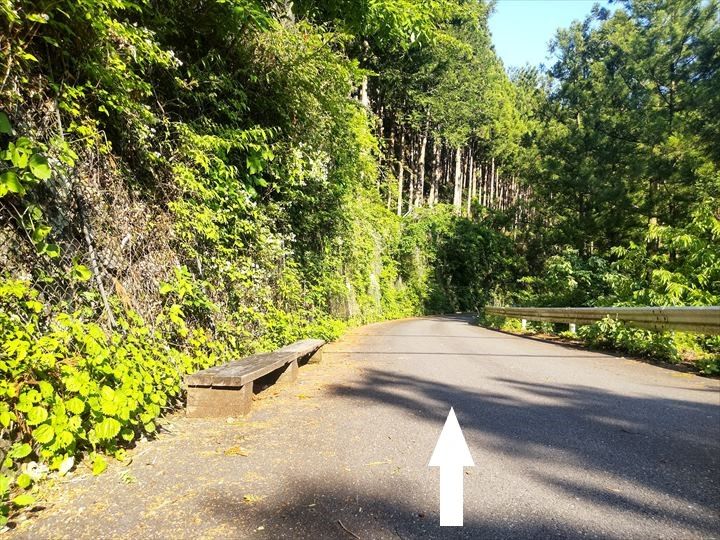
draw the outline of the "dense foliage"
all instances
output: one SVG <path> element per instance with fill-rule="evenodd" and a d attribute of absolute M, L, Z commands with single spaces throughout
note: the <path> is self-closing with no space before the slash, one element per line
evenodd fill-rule
<path fill-rule="evenodd" d="M 557 62 L 547 71 L 525 68 L 507 71 L 492 49 L 487 23 L 492 4 L 481 0 L 270 1 L 0 0 L 0 522 L 14 509 L 34 503 L 35 482 L 47 474 L 65 474 L 83 454 L 94 473 L 102 472 L 107 454 L 123 460 L 125 445 L 157 429 L 157 416 L 181 402 L 183 374 L 306 336 L 334 338 L 351 324 L 428 313 L 479 309 L 492 302 L 538 305 L 708 305 L 720 303 L 720 159 L 717 142 L 720 114 L 720 36 L 717 0 L 627 0 L 612 12 L 597 8 L 588 19 L 559 32 L 554 47 Z M 675 360 L 683 349 L 693 350 L 707 374 L 717 370 L 718 339 L 636 331 L 606 320 L 581 331 L 587 342 Z"/>
<path fill-rule="evenodd" d="M 547 97 L 539 109 L 542 120 L 535 143 L 540 158 L 536 169 L 530 171 L 534 208 L 530 225 L 522 234 L 531 271 L 522 281 L 515 300 L 528 305 L 569 306 L 617 305 L 646 306 L 681 305 L 720 305 L 720 164 L 717 147 L 718 96 L 720 92 L 720 7 L 717 1 L 669 0 L 624 1 L 612 12 L 597 7 L 588 19 L 559 32 L 553 46 L 557 61 L 549 71 Z M 672 335 L 658 336 L 611 322 L 581 330 L 588 342 L 675 361 L 687 349 L 706 373 L 720 373 L 717 338 Z"/>

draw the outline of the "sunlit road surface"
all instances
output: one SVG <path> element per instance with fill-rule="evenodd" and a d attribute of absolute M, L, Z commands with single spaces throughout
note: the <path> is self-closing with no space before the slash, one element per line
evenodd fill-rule
<path fill-rule="evenodd" d="M 675 372 L 636 361 L 498 333 L 471 325 L 469 318 L 457 316 L 414 319 L 366 326 L 327 348 L 323 363 L 301 367 L 298 384 L 261 393 L 254 412 L 247 419 L 191 420 L 175 415 L 160 438 L 137 445 L 130 466 L 116 465 L 98 479 L 80 471 L 47 496 L 47 508 L 9 534 L 16 537 L 47 538 L 414 538 L 720 538 L 720 386 L 718 381 Z M 438 470 L 426 466 L 451 405 L 455 409 L 476 466 L 465 470 L 464 528 L 440 528 Z"/>

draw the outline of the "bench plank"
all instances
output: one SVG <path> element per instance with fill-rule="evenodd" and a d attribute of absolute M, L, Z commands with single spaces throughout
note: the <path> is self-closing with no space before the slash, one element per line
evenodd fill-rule
<path fill-rule="evenodd" d="M 313 354 L 324 344 L 324 340 L 312 339 L 306 339 L 292 344 L 272 352 L 252 355 L 243 359 L 206 369 L 187 376 L 186 380 L 187 386 L 214 387 L 241 387 L 253 381 L 294 361 L 302 359 Z"/>
<path fill-rule="evenodd" d="M 291 382 L 297 378 L 298 360 L 311 359 L 318 362 L 324 340 L 307 339 L 292 344 L 272 352 L 253 355 L 240 360 L 217 366 L 186 376 L 187 390 L 187 416 L 201 418 L 245 415 L 250 411 L 254 386 L 254 381 L 267 374 L 277 370 L 284 370 L 278 381 Z"/>

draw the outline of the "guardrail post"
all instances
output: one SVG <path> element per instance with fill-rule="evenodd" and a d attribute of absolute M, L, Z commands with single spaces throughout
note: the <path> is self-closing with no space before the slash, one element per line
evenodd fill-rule
<path fill-rule="evenodd" d="M 569 323 L 569 329 L 570 333 L 576 334 L 576 324 L 574 323 Z"/>
<path fill-rule="evenodd" d="M 523 331 L 526 331 L 527 329 L 527 320 L 525 319 L 521 319 L 521 327 Z"/>

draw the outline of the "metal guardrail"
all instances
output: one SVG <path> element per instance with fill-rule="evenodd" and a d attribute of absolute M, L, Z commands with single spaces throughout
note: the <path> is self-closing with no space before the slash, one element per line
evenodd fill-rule
<path fill-rule="evenodd" d="M 708 307 L 595 307 L 543 308 L 521 307 L 485 307 L 485 313 L 492 315 L 535 321 L 565 323 L 580 325 L 590 324 L 608 317 L 621 321 L 630 325 L 656 331 L 675 330 L 705 334 L 720 334 L 720 306 Z"/>

